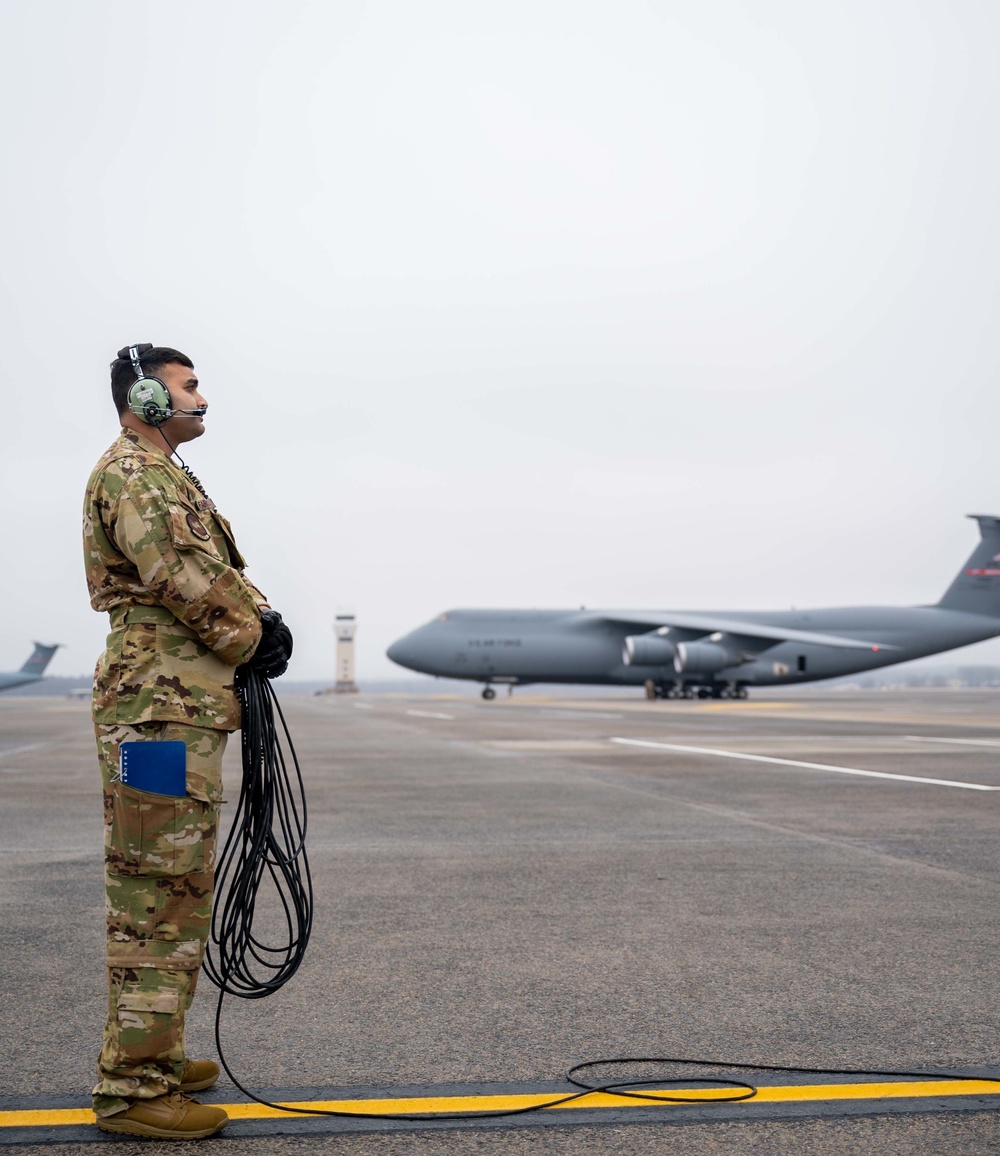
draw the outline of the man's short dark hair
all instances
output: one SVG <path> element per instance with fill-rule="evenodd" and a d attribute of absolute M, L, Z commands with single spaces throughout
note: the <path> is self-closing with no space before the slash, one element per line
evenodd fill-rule
<path fill-rule="evenodd" d="M 112 395 L 119 417 L 128 410 L 128 393 L 137 378 L 129 357 L 118 357 L 110 364 Z M 164 365 L 177 363 L 189 368 L 194 368 L 192 360 L 178 350 L 168 347 L 154 347 L 143 352 L 138 359 L 145 376 L 155 376 Z"/>

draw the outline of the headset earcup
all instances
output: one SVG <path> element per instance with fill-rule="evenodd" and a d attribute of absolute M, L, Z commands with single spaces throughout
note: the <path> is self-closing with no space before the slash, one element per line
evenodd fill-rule
<path fill-rule="evenodd" d="M 167 419 L 170 413 L 171 405 L 169 393 L 163 382 L 153 377 L 142 377 L 131 386 L 128 396 L 128 405 L 130 410 L 148 424 L 156 425 Z"/>

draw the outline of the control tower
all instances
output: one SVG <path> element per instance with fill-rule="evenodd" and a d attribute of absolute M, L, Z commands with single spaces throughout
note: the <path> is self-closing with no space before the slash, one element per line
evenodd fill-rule
<path fill-rule="evenodd" d="M 336 679 L 334 694 L 358 693 L 358 687 L 355 680 L 355 649 L 354 642 L 356 630 L 356 620 L 353 611 L 338 611 L 335 617 L 336 651 Z"/>

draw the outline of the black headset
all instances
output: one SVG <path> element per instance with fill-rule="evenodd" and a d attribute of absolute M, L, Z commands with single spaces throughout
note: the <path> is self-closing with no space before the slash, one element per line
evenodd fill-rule
<path fill-rule="evenodd" d="M 129 359 L 137 379 L 129 389 L 127 400 L 129 410 L 147 424 L 158 426 L 171 417 L 173 413 L 169 391 L 163 382 L 158 378 L 144 375 L 141 365 L 140 358 L 154 347 L 151 343 L 136 344 L 121 348 L 118 352 L 118 358 Z"/>

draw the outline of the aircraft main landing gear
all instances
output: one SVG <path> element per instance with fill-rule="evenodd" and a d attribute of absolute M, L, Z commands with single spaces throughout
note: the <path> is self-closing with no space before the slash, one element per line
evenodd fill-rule
<path fill-rule="evenodd" d="M 748 692 L 745 684 L 734 682 L 728 682 L 723 684 L 713 684 L 711 691 L 713 697 L 720 699 L 731 699 L 735 700 L 748 698 Z"/>
<path fill-rule="evenodd" d="M 700 685 L 692 683 L 683 684 L 679 681 L 658 681 L 651 679 L 644 682 L 645 699 L 652 701 L 663 699 L 681 699 L 690 700 L 696 697 L 701 700 L 710 699 L 737 699 L 744 700 L 748 698 L 747 684 L 731 682 L 726 683 L 714 682 L 710 685 Z M 486 695 L 484 690 L 484 697 L 493 697 Z"/>
<path fill-rule="evenodd" d="M 488 684 L 483 687 L 481 694 L 482 699 L 489 701 L 495 699 L 496 693 L 494 689 Z"/>
<path fill-rule="evenodd" d="M 646 699 L 651 701 L 661 699 L 674 699 L 680 696 L 680 694 L 677 683 L 672 681 L 658 682 L 654 680 L 647 680 L 644 684 L 645 695 Z"/>

